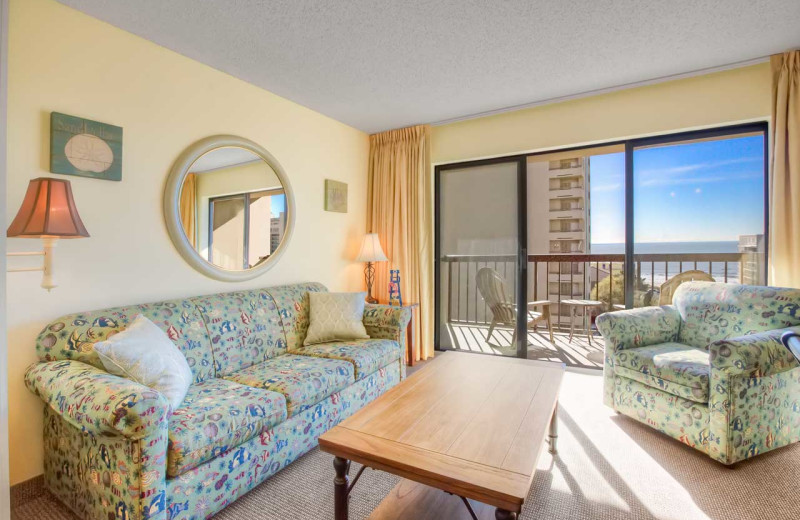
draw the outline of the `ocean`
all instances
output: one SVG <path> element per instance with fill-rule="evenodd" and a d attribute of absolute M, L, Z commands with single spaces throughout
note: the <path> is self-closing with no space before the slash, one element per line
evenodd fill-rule
<path fill-rule="evenodd" d="M 635 254 L 680 253 L 738 253 L 738 241 L 710 241 L 708 242 L 648 242 L 636 243 L 634 248 Z M 624 254 L 625 250 L 625 243 L 591 243 L 591 254 Z"/>
<path fill-rule="evenodd" d="M 738 253 L 738 241 L 709 241 L 705 242 L 647 242 L 637 243 L 634 250 L 635 254 L 671 254 L 734 253 Z M 652 284 L 657 287 L 669 278 L 682 271 L 690 270 L 695 268 L 694 262 L 686 262 L 682 265 L 678 262 L 658 262 L 654 264 L 642 263 L 640 275 L 648 285 Z M 740 264 L 736 262 L 727 262 L 727 274 L 725 262 L 711 262 L 711 275 L 718 281 L 726 281 L 734 283 L 740 283 Z M 625 250 L 623 243 L 603 244 L 591 243 L 591 254 L 624 254 Z M 697 262 L 697 269 L 709 272 L 709 262 Z"/>

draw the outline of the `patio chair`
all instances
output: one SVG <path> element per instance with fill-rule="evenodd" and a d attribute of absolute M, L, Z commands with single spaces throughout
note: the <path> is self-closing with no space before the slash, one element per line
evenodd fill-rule
<path fill-rule="evenodd" d="M 517 306 L 507 297 L 503 278 L 493 269 L 485 267 L 478 270 L 476 278 L 478 290 L 492 313 L 492 320 L 487 337 L 488 343 L 497 324 L 513 328 L 512 345 L 516 343 L 517 335 L 516 322 Z M 536 331 L 539 323 L 546 323 L 549 334 L 550 342 L 554 343 L 550 312 L 550 300 L 539 300 L 527 303 L 527 328 Z"/>
<path fill-rule="evenodd" d="M 658 305 L 671 305 L 676 290 L 682 283 L 690 281 L 704 281 L 715 282 L 715 279 L 709 274 L 703 271 L 697 270 L 690 270 L 678 274 L 672 277 L 660 286 L 660 293 Z"/>

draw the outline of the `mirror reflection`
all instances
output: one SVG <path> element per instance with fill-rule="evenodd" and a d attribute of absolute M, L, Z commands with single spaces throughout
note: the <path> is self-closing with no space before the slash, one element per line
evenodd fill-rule
<path fill-rule="evenodd" d="M 191 246 L 208 262 L 223 269 L 235 271 L 249 269 L 265 261 L 277 250 L 285 234 L 287 219 L 286 199 L 283 186 L 275 172 L 260 156 L 246 149 L 234 147 L 221 147 L 208 152 L 194 161 L 183 182 L 180 200 L 180 216 L 183 230 Z"/>

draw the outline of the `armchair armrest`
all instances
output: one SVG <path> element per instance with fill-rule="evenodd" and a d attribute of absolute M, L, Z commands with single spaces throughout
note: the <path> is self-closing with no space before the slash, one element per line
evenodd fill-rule
<path fill-rule="evenodd" d="M 800 326 L 790 328 L 778 329 L 716 341 L 709 346 L 710 360 L 712 370 L 723 371 L 731 375 L 743 375 L 755 377 L 774 374 L 800 367 L 800 364 L 789 349 L 782 342 L 782 336 L 787 333 L 795 333 L 800 332 Z"/>
<path fill-rule="evenodd" d="M 651 345 L 676 340 L 679 331 L 681 322 L 680 314 L 674 306 L 670 305 L 656 307 L 648 307 L 604 313 L 597 317 L 596 324 L 606 343 L 606 352 L 616 352 L 621 350 Z"/>
<path fill-rule="evenodd" d="M 140 439 L 166 428 L 169 411 L 169 403 L 163 395 L 139 383 L 110 374 L 100 369 L 78 361 L 65 360 L 38 363 L 30 367 L 25 376 L 26 386 L 66 421 L 78 429 L 94 434 L 105 434 L 120 435 L 130 439 Z"/>
<path fill-rule="evenodd" d="M 404 345 L 405 332 L 411 317 L 411 309 L 404 307 L 375 304 L 367 304 L 365 308 L 363 322 L 368 335 L 372 338 L 378 338 L 395 340 L 400 342 Z"/>

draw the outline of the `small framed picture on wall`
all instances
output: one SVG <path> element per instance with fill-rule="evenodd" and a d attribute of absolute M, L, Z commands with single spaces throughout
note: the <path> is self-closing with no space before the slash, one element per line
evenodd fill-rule
<path fill-rule="evenodd" d="M 342 182 L 329 179 L 325 179 L 325 204 L 324 209 L 327 211 L 344 213 L 348 213 L 348 187 L 347 183 Z"/>

